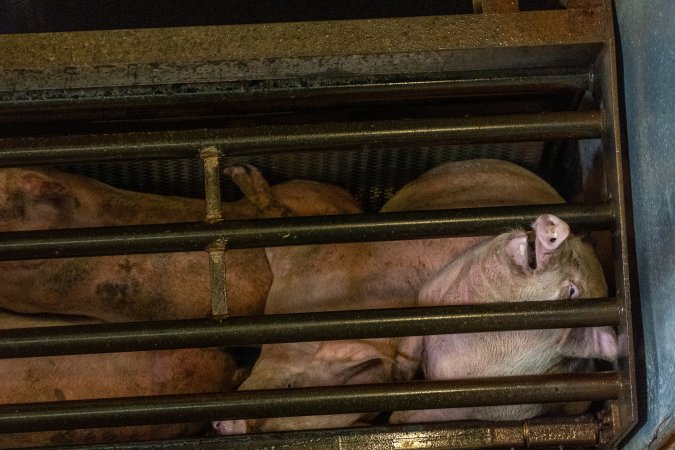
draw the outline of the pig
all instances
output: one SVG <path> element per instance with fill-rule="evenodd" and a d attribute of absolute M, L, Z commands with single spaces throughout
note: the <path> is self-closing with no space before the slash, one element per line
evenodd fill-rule
<path fill-rule="evenodd" d="M 316 245 L 265 249 L 274 278 L 265 307 L 265 314 L 407 307 L 416 306 L 423 286 L 466 250 L 486 241 L 489 237 L 429 239 L 406 241 Z M 263 345 L 260 356 L 247 380 L 238 389 L 247 390 L 370 383 L 412 379 L 420 363 L 416 342 L 398 337 L 344 341 L 311 342 Z M 398 191 L 383 207 L 381 211 L 394 211 L 560 203 L 564 201 L 553 188 L 534 174 L 514 164 L 503 161 L 485 159 L 448 163 L 431 170 Z M 362 423 L 370 418 L 370 414 L 345 414 L 304 417 L 214 421 L 214 428 L 220 434 L 348 426 Z M 582 287 L 590 292 L 602 291 L 601 286 Z"/>
<path fill-rule="evenodd" d="M 227 354 L 217 349 L 182 349 L 175 350 L 83 355 L 37 357 L 0 360 L 0 403 L 5 404 L 134 396 L 220 392 L 234 389 L 240 383 L 244 373 Z M 84 443 L 173 438 L 202 432 L 206 424 L 191 423 L 187 424 L 177 424 L 5 434 L 0 433 L 0 448 L 57 444 Z M 0 329 L 88 324 L 97 323 L 93 319 L 47 316 L 24 316 L 0 311 Z"/>
<path fill-rule="evenodd" d="M 211 307 L 207 252 L 177 253 L 71 258 L 47 260 L 0 262 L 0 307 L 19 313 L 50 313 L 80 315 L 111 322 L 146 320 L 199 318 L 210 315 Z M 0 231 L 10 231 L 200 221 L 205 218 L 205 204 L 203 200 L 145 194 L 117 189 L 91 179 L 50 169 L 30 169 L 0 169 Z M 227 251 L 225 260 L 229 305 L 231 316 L 261 314 L 273 278 L 263 249 Z M 272 187 L 270 193 L 294 215 L 317 215 L 360 212 L 361 208 L 351 195 L 339 187 L 308 181 L 294 180 Z M 249 219 L 265 214 L 264 205 L 255 205 L 245 198 L 239 201 L 222 204 L 223 217 L 228 220 Z M 260 175 L 256 172 L 248 176 L 254 180 Z M 257 183 L 249 183 L 248 189 L 256 188 Z"/>
<path fill-rule="evenodd" d="M 492 303 L 502 301 L 542 301 L 564 299 L 607 297 L 607 289 L 601 266 L 590 246 L 571 234 L 568 224 L 554 215 L 546 214 L 535 219 L 530 233 L 520 229 L 502 234 L 470 249 L 443 268 L 421 287 L 418 306 Z M 587 372 L 593 369 L 593 358 L 615 362 L 618 355 L 618 343 L 613 329 L 609 327 L 472 333 L 404 338 L 401 346 L 409 356 L 421 360 L 426 380 L 444 380 L 553 373 Z M 442 409 L 394 412 L 390 419 L 391 423 L 425 422 L 447 420 L 524 420 L 547 413 L 568 414 L 583 413 L 589 405 L 585 401 L 565 404 L 538 404 Z"/>

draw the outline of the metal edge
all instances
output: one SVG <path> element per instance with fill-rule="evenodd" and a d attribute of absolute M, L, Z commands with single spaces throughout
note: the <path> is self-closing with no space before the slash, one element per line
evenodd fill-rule
<path fill-rule="evenodd" d="M 602 105 L 606 111 L 604 115 L 603 150 L 607 163 L 611 201 L 616 219 L 615 242 L 615 254 L 621 257 L 620 263 L 615 263 L 617 294 L 622 300 L 620 333 L 625 331 L 627 338 L 623 352 L 627 359 L 627 364 L 619 364 L 619 370 L 622 380 L 622 395 L 618 402 L 621 424 L 613 424 L 615 434 L 606 444 L 606 448 L 615 448 L 631 431 L 638 423 L 638 404 L 641 400 L 637 396 L 636 362 L 634 335 L 634 325 L 631 312 L 633 308 L 639 308 L 634 248 L 632 224 L 632 215 L 628 156 L 624 144 L 620 115 L 618 85 L 616 43 L 614 32 L 614 9 L 612 0 L 605 0 L 606 46 L 600 55 L 596 64 L 596 71 L 604 76 L 596 77 L 597 87 L 601 93 Z"/>
<path fill-rule="evenodd" d="M 381 412 L 401 410 L 457 407 L 609 400 L 617 398 L 620 391 L 619 375 L 614 372 L 572 373 L 433 381 L 333 386 L 330 390 L 323 387 L 308 387 L 288 389 L 269 389 L 220 393 L 117 398 L 0 405 L 0 432 L 7 433 L 42 431 L 75 428 L 89 428 L 106 427 L 113 423 L 117 426 L 208 421 L 215 420 L 336 414 L 374 411 Z"/>

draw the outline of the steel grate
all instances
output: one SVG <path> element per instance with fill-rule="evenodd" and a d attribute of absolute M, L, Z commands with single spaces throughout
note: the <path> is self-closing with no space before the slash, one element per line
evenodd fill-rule
<path fill-rule="evenodd" d="M 637 421 L 631 315 L 631 271 L 629 231 L 630 206 L 625 199 L 624 164 L 619 130 L 611 1 L 550 2 L 548 11 L 530 11 L 532 2 L 482 0 L 483 14 L 326 23 L 343 41 L 325 43 L 322 55 L 298 38 L 316 32 L 315 23 L 265 25 L 265 40 L 275 32 L 290 39 L 285 47 L 273 39 L 252 48 L 227 46 L 255 36 L 261 25 L 245 25 L 220 48 L 206 48 L 199 63 L 189 59 L 203 37 L 185 28 L 174 41 L 173 60 L 157 61 L 158 50 L 109 46 L 109 66 L 100 49 L 141 32 L 151 43 L 170 36 L 166 30 L 120 30 L 53 38 L 68 48 L 94 36 L 93 50 L 61 54 L 38 36 L 0 38 L 0 49 L 15 45 L 2 72 L 0 103 L 8 107 L 0 116 L 0 166 L 51 165 L 123 188 L 167 195 L 204 197 L 204 182 L 222 185 L 224 201 L 240 195 L 223 177 L 204 180 L 200 151 L 213 147 L 222 154 L 220 165 L 250 163 L 259 167 L 272 183 L 299 177 L 348 187 L 370 214 L 363 215 L 134 226 L 2 233 L 0 260 L 204 250 L 214 253 L 214 244 L 228 238 L 228 249 L 300 244 L 488 234 L 529 221 L 542 211 L 555 213 L 586 230 L 604 230 L 614 233 L 616 294 L 613 298 L 571 305 L 552 302 L 499 309 L 487 307 L 387 310 L 241 318 L 5 330 L 0 333 L 0 358 L 201 346 L 385 336 L 419 333 L 427 325 L 443 333 L 485 330 L 610 325 L 629 336 L 627 355 L 614 372 L 475 380 L 468 382 L 418 382 L 402 385 L 360 385 L 318 389 L 0 405 L 0 427 L 4 433 L 129 424 L 170 423 L 174 421 L 350 412 L 374 408 L 384 412 L 420 403 L 428 407 L 575 400 L 607 400 L 600 419 L 589 417 L 543 419 L 515 423 L 447 424 L 285 433 L 151 443 L 110 444 L 99 448 L 205 448 L 316 444 L 325 449 L 349 443 L 358 449 L 375 441 L 395 445 L 426 441 L 439 448 L 484 448 L 575 445 L 614 448 Z M 565 178 L 580 204 L 373 214 L 399 187 L 439 163 L 487 156 L 515 162 L 552 181 Z M 601 139 L 607 190 L 600 199 L 586 200 L 578 188 L 580 139 Z M 176 84 L 203 87 L 171 97 Z M 390 40 L 382 23 L 405 29 Z M 438 76 L 433 95 L 425 94 L 430 73 Z M 353 26 L 365 33 L 361 41 L 352 40 Z M 430 103 L 448 104 L 450 108 L 427 108 Z M 45 67 L 27 67 L 40 60 Z M 19 53 L 23 45 L 30 62 Z"/>

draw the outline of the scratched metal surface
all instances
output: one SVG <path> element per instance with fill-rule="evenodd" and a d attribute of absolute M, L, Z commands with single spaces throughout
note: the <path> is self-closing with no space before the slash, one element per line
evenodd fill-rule
<path fill-rule="evenodd" d="M 630 159 L 640 295 L 642 307 L 647 373 L 647 420 L 640 430 L 626 445 L 625 449 L 670 448 L 667 437 L 675 432 L 675 311 L 675 248 L 673 244 L 675 236 L 675 119 L 675 3 L 671 0 L 616 0 L 617 14 L 623 57 L 627 131 Z"/>

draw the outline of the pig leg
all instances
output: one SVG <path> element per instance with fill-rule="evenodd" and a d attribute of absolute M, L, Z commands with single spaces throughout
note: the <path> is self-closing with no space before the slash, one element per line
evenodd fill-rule
<path fill-rule="evenodd" d="M 394 381 L 407 381 L 413 379 L 417 370 L 420 366 L 423 352 L 423 336 L 412 336 L 403 338 L 399 341 L 399 345 L 395 359 L 396 362 L 393 373 L 393 377 Z"/>
<path fill-rule="evenodd" d="M 223 172 L 231 178 L 233 182 L 237 185 L 244 195 L 255 207 L 259 217 L 266 218 L 291 216 L 289 210 L 280 202 L 274 196 L 269 185 L 257 168 L 251 165 L 226 167 Z"/>

